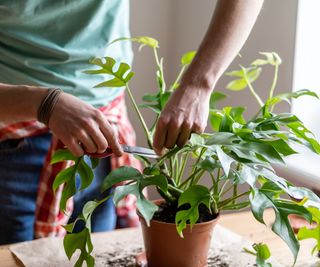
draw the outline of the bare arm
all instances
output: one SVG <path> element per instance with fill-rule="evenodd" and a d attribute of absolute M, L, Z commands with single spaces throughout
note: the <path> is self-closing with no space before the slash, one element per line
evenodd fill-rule
<path fill-rule="evenodd" d="M 49 127 L 52 131 L 71 151 L 75 156 L 81 156 L 85 151 L 93 153 L 97 152 L 101 153 L 105 151 L 109 144 L 117 155 L 122 155 L 122 150 L 112 128 L 99 110 L 71 95 L 66 93 L 62 93 L 54 109 L 49 121 Z M 0 121 L 8 122 L 12 121 L 37 119 L 37 112 L 42 100 L 48 92 L 48 88 L 43 88 L 34 86 L 18 85 L 10 85 L 0 83 Z"/>
<path fill-rule="evenodd" d="M 157 124 L 154 140 L 154 148 L 160 154 L 164 147 L 171 148 L 176 144 L 181 147 L 186 143 L 192 132 L 200 133 L 203 132 L 206 126 L 209 109 L 209 103 L 210 95 L 217 81 L 237 54 L 247 39 L 261 9 L 264 0 L 218 0 L 217 5 L 208 29 L 202 41 L 195 58 L 182 78 L 180 87 L 174 92 L 168 103 L 162 113 Z"/>

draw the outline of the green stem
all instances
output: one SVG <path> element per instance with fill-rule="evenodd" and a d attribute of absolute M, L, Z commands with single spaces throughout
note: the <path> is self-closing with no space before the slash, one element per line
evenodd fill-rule
<path fill-rule="evenodd" d="M 185 181 L 180 184 L 179 188 L 183 188 L 191 179 L 193 179 L 194 176 L 198 174 L 201 170 L 202 169 L 198 169 L 190 175 Z"/>
<path fill-rule="evenodd" d="M 255 91 L 251 83 L 248 79 L 247 77 L 246 70 L 243 70 L 245 74 L 244 77 L 245 81 L 246 81 L 249 88 L 251 92 L 256 99 L 260 106 L 262 107 L 264 104 L 260 97 Z"/>
<path fill-rule="evenodd" d="M 225 206 L 226 206 L 231 202 L 232 202 L 241 197 L 249 194 L 250 192 L 251 191 L 247 191 L 243 193 L 232 197 L 225 200 L 219 203 L 219 205 L 218 205 L 220 210 Z"/>
<path fill-rule="evenodd" d="M 149 147 L 152 147 L 152 138 L 147 126 L 139 109 L 135 101 L 130 89 L 128 85 L 126 85 L 126 88 L 129 96 L 136 112 L 138 116 L 143 128 L 147 138 Z"/>
<path fill-rule="evenodd" d="M 223 196 L 220 194 L 222 194 L 224 189 L 226 185 L 229 181 L 230 180 L 226 179 L 221 187 L 219 192 L 219 196 Z"/>
<path fill-rule="evenodd" d="M 218 168 L 217 174 L 216 181 L 214 181 L 214 194 L 217 195 L 218 193 L 218 186 L 220 181 L 221 169 L 222 168 Z"/>
<path fill-rule="evenodd" d="M 186 67 L 185 64 L 181 69 L 175 81 L 174 82 L 171 86 L 169 90 L 169 91 L 173 91 L 175 86 L 180 80 L 183 74 Z"/>
<path fill-rule="evenodd" d="M 233 184 L 231 185 L 223 192 L 221 191 L 220 197 L 222 197 L 226 194 L 232 189 L 233 189 Z"/>
<path fill-rule="evenodd" d="M 171 193 L 173 195 L 176 197 L 179 197 L 183 192 L 184 191 L 170 184 L 168 184 L 168 189 Z"/>
<path fill-rule="evenodd" d="M 163 71 L 163 67 L 160 61 L 158 56 L 157 49 L 155 48 L 153 49 L 156 62 L 158 69 L 158 70 L 160 73 L 161 80 L 162 84 L 161 83 L 161 88 L 159 88 L 161 93 L 163 94 L 165 91 L 165 87 L 166 87 Z"/>
<path fill-rule="evenodd" d="M 205 170 L 201 170 L 201 172 L 195 177 L 194 178 L 190 183 L 192 185 L 193 185 L 197 184 L 205 172 Z"/>
<path fill-rule="evenodd" d="M 186 164 L 188 159 L 189 153 L 188 151 L 184 156 L 181 156 L 182 162 L 182 164 L 180 161 L 181 165 L 180 172 L 177 179 L 177 184 L 179 185 L 181 181 L 181 179 L 185 170 Z"/>
<path fill-rule="evenodd" d="M 274 91 L 276 86 L 278 77 L 278 73 L 279 65 L 275 65 L 274 77 L 273 81 L 269 94 L 269 98 L 270 100 L 273 96 Z"/>

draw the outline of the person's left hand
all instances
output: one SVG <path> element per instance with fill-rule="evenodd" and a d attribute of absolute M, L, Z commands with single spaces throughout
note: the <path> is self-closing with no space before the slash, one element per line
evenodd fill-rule
<path fill-rule="evenodd" d="M 157 123 L 155 132 L 153 145 L 155 150 L 158 154 L 162 154 L 165 148 L 173 148 L 176 144 L 180 147 L 184 146 L 190 137 L 191 133 L 203 133 L 207 123 L 211 90 L 187 85 L 181 85 L 172 95 L 166 106 L 165 106 Z"/>

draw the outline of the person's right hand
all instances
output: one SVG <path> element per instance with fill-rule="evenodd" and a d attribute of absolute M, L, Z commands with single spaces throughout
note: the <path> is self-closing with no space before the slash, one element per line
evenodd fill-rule
<path fill-rule="evenodd" d="M 104 116 L 102 112 L 81 100 L 67 93 L 62 93 L 53 111 L 49 120 L 49 127 L 52 131 L 68 148 L 75 156 L 82 156 L 85 151 L 91 153 L 103 153 L 109 145 L 113 151 L 117 156 L 121 156 L 123 152 L 113 129 Z"/>

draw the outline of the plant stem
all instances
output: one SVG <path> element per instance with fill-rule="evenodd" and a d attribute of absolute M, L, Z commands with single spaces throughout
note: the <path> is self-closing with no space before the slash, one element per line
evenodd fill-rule
<path fill-rule="evenodd" d="M 205 172 L 205 170 L 201 170 L 201 172 L 197 175 L 199 176 L 194 177 L 194 180 L 193 178 L 190 184 L 192 185 L 193 184 L 197 184 L 198 183 L 200 179 L 203 175 Z"/>
<path fill-rule="evenodd" d="M 158 89 L 160 89 L 160 93 L 163 94 L 165 91 L 165 87 L 166 87 L 163 71 L 163 67 L 160 61 L 158 56 L 157 49 L 155 48 L 153 49 L 155 58 L 159 73 L 160 73 L 161 81 L 161 88 Z"/>
<path fill-rule="evenodd" d="M 222 197 L 226 194 L 232 189 L 233 189 L 233 184 L 231 185 L 223 192 L 221 192 L 220 197 Z"/>
<path fill-rule="evenodd" d="M 277 64 L 276 63 L 274 73 L 274 77 L 273 81 L 269 94 L 269 98 L 270 100 L 273 96 L 274 91 L 276 86 L 278 77 L 278 73 L 279 65 Z"/>
<path fill-rule="evenodd" d="M 201 169 L 198 169 L 190 175 L 187 179 L 180 184 L 179 188 L 183 188 L 193 177 L 201 171 Z"/>
<path fill-rule="evenodd" d="M 187 152 L 184 156 L 182 155 L 181 157 L 182 163 L 180 162 L 181 165 L 180 172 L 177 179 L 177 185 L 179 185 L 181 181 L 181 179 L 183 175 L 185 169 L 189 154 L 189 152 Z"/>
<path fill-rule="evenodd" d="M 176 79 L 172 85 L 171 86 L 169 90 L 169 91 L 173 91 L 176 84 L 178 84 L 179 80 L 180 81 L 182 74 L 183 74 L 186 67 L 185 64 L 181 69 Z"/>
<path fill-rule="evenodd" d="M 217 173 L 216 181 L 214 181 L 214 194 L 217 195 L 218 193 L 218 187 L 220 179 L 221 172 L 221 168 L 218 168 Z"/>
<path fill-rule="evenodd" d="M 251 92 L 256 99 L 260 106 L 262 107 L 264 104 L 260 97 L 255 91 L 251 83 L 248 79 L 246 72 L 246 71 L 247 70 L 243 69 L 245 75 L 244 76 L 245 81 L 246 81 L 249 88 Z"/>
<path fill-rule="evenodd" d="M 219 192 L 219 196 L 222 196 L 223 191 L 226 185 L 229 181 L 230 180 L 226 179 L 221 187 Z"/>
<path fill-rule="evenodd" d="M 220 210 L 225 206 L 226 206 L 231 202 L 232 202 L 237 199 L 241 197 L 249 194 L 250 192 L 251 191 L 247 191 L 239 195 L 234 196 L 225 200 L 221 202 L 220 202 L 218 206 Z"/>
<path fill-rule="evenodd" d="M 135 101 L 130 89 L 128 85 L 126 85 L 126 88 L 132 103 L 137 114 L 141 123 L 147 138 L 149 147 L 152 148 L 152 138 L 147 126 L 139 109 Z"/>

